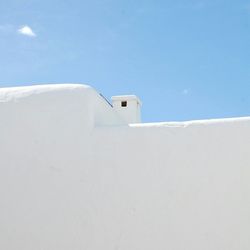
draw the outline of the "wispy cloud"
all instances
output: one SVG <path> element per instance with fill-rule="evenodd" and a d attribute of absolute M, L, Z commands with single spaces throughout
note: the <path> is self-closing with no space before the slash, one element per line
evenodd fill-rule
<path fill-rule="evenodd" d="M 188 89 L 184 89 L 183 91 L 182 89 L 182 94 L 184 95 L 188 95 L 190 91 Z"/>
<path fill-rule="evenodd" d="M 32 37 L 36 37 L 36 35 L 32 29 L 27 25 L 23 25 L 25 26 L 21 26 L 17 31 L 18 33 L 26 36 Z"/>

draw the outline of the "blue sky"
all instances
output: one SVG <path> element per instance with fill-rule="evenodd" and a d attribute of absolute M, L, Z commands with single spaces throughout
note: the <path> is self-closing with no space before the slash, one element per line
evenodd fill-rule
<path fill-rule="evenodd" d="M 51 1 L 45 0 L 13 0 L 5 1 L 1 0 L 0 5 L 0 87 L 53 83 L 85 83 L 91 85 L 109 99 L 112 95 L 129 94 L 136 94 L 142 99 L 143 105 L 142 113 L 144 122 L 216 118 L 223 117 L 250 116 L 250 1 L 202 0 L 175 0 L 171 1 L 165 0 L 121 0 L 87 0 L 71 1 L 55 0 Z"/>

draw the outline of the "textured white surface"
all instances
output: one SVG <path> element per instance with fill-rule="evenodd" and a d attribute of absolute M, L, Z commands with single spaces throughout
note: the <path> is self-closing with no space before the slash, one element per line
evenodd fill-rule
<path fill-rule="evenodd" d="M 145 124 L 124 126 L 110 106 L 90 87 L 78 85 L 52 85 L 23 88 L 0 89 L 0 139 L 0 249 L 9 250 L 49 250 L 88 249 L 92 250 L 109 249 L 131 250 L 135 249 L 208 250 L 250 250 L 250 240 L 250 118 L 240 118 L 178 123 Z"/>

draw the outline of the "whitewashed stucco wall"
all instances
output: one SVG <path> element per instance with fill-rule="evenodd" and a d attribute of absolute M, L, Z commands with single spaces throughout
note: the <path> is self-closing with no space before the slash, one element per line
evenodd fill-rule
<path fill-rule="evenodd" d="M 250 153 L 250 118 L 242 118 L 196 122 L 123 125 L 121 120 L 108 104 L 91 88 L 79 85 L 52 85 L 24 88 L 4 89 L 0 91 L 0 249 L 12 250 L 17 249 L 33 250 L 78 249 L 133 250 L 137 249 L 206 250 L 250 250 Z"/>

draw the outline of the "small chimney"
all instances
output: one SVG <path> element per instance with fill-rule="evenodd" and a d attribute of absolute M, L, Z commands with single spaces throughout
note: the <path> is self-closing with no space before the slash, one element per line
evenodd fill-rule
<path fill-rule="evenodd" d="M 140 100 L 137 96 L 133 95 L 123 95 L 121 96 L 114 96 L 111 98 L 113 107 L 115 110 L 125 122 L 129 124 L 132 123 L 140 123 L 141 121 L 141 105 L 142 105 Z"/>

